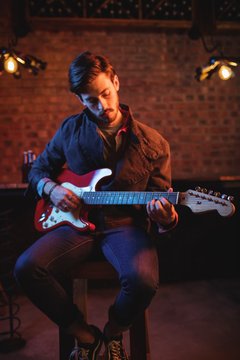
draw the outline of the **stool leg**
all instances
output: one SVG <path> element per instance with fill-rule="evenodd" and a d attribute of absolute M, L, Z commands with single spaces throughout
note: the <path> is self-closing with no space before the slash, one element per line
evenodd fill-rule
<path fill-rule="evenodd" d="M 67 360 L 75 344 L 75 340 L 74 337 L 67 334 L 60 328 L 59 329 L 59 360 Z"/>
<path fill-rule="evenodd" d="M 140 315 L 134 322 L 131 328 L 130 329 L 130 352 L 131 360 L 151 360 L 150 353 L 149 339 L 148 328 L 148 312 L 146 309 L 145 312 L 141 314 Z"/>
<path fill-rule="evenodd" d="M 75 345 L 75 338 L 71 335 L 67 334 L 66 331 L 65 331 L 59 327 L 59 360 L 67 360 L 72 350 Z M 69 283 L 65 284 L 65 285 L 68 290 L 69 295 L 73 298 L 73 281 L 69 281 Z"/>

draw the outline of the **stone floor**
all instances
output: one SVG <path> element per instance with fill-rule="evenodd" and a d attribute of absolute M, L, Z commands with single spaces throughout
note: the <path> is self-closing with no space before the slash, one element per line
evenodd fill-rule
<path fill-rule="evenodd" d="M 162 284 L 149 309 L 150 336 L 152 360 L 240 360 L 240 278 L 222 278 L 208 280 Z M 58 360 L 58 328 L 27 300 L 23 295 L 19 295 L 16 300 L 20 305 L 20 310 L 18 314 L 21 319 L 21 325 L 19 330 L 26 341 L 26 345 L 18 351 L 13 351 L 6 354 L 0 353 L 0 360 Z M 115 288 L 107 288 L 101 289 L 89 288 L 89 322 L 102 327 L 106 319 L 107 308 L 112 301 L 116 292 Z M 129 349 L 128 337 L 125 333 L 125 346 Z M 0 322 L 0 333 L 5 325 Z"/>

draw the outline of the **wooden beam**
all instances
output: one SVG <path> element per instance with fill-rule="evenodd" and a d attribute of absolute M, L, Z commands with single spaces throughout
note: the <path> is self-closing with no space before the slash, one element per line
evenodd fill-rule
<path fill-rule="evenodd" d="M 149 32 L 153 31 L 154 32 L 165 30 L 189 30 L 192 25 L 192 21 L 184 20 L 149 20 L 121 19 L 117 19 L 73 18 L 55 18 L 33 17 L 28 17 L 28 22 L 32 31 L 37 30 L 56 31 L 61 28 L 61 30 L 84 30 L 91 31 L 102 30 L 125 31 L 131 31 L 136 30 Z M 240 32 L 240 22 L 228 22 L 220 21 L 216 23 L 216 32 Z"/>

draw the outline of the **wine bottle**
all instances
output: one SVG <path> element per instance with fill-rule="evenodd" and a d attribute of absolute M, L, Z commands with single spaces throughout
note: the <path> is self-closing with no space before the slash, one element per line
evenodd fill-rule
<path fill-rule="evenodd" d="M 28 153 L 29 152 L 25 151 L 23 153 L 23 158 L 21 170 L 22 170 L 22 181 L 23 183 L 27 183 L 28 181 Z"/>

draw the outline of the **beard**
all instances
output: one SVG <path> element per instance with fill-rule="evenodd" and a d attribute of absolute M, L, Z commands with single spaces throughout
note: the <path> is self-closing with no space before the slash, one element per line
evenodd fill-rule
<path fill-rule="evenodd" d="M 109 124 L 109 125 L 114 122 L 119 118 L 121 117 L 121 114 L 119 108 L 119 101 L 116 101 L 116 104 L 107 108 L 103 111 L 97 114 L 95 114 L 97 121 L 105 125 Z"/>

